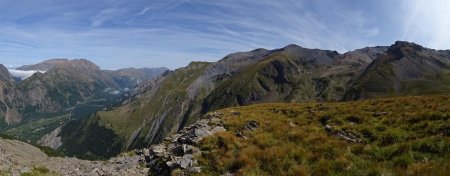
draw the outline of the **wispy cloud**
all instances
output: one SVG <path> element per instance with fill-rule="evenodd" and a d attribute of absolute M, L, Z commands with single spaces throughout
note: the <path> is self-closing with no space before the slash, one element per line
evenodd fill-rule
<path fill-rule="evenodd" d="M 87 0 L 74 1 L 70 3 L 54 0 L 36 2 L 32 1 L 25 4 L 19 4 L 12 0 L 0 1 L 0 63 L 15 65 L 28 64 L 50 58 L 87 58 L 107 69 L 133 66 L 138 67 L 147 66 L 176 68 L 185 65 L 194 60 L 215 61 L 232 52 L 263 48 L 274 49 L 293 43 L 310 48 L 322 48 L 343 52 L 366 46 L 390 44 L 397 39 L 423 39 L 435 46 L 445 47 L 448 37 L 448 28 L 440 28 L 437 24 L 449 25 L 445 20 L 449 14 L 439 10 L 427 16 L 418 8 L 422 5 L 420 0 L 406 7 L 407 11 L 415 11 L 404 24 L 399 22 L 405 19 L 404 12 L 398 13 L 393 8 L 397 5 L 383 5 L 393 2 L 386 0 L 370 0 L 362 2 L 349 0 L 336 1 L 330 0 L 315 1 L 311 0 L 261 0 L 256 2 L 252 0 L 205 1 L 201 0 L 156 0 L 152 1 L 142 0 L 129 1 L 107 0 L 97 3 Z M 418 25 L 427 26 L 426 19 L 438 16 L 440 20 L 434 18 L 431 26 L 438 28 L 432 30 L 434 38 L 427 40 L 421 33 L 427 32 L 426 28 L 416 29 Z"/>
<path fill-rule="evenodd" d="M 418 0 L 405 0 L 403 2 L 404 12 L 409 12 L 404 14 L 403 33 L 403 37 L 405 40 L 416 41 L 437 49 L 450 49 L 450 12 L 448 9 L 450 6 L 450 1 L 446 0 L 436 0 L 432 1 Z"/>

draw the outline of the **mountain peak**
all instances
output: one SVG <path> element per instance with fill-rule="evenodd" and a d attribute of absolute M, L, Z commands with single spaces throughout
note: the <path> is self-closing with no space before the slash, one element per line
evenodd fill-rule
<path fill-rule="evenodd" d="M 284 47 L 285 48 L 301 48 L 301 46 L 294 44 L 290 44 Z"/>
<path fill-rule="evenodd" d="M 5 80 L 9 81 L 13 80 L 13 77 L 12 76 L 6 67 L 2 64 L 0 64 L 0 80 Z"/>
<path fill-rule="evenodd" d="M 393 48 L 391 49 L 399 48 L 412 47 L 414 49 L 420 50 L 424 48 L 424 47 L 415 43 L 406 41 L 397 41 L 392 45 L 391 45 L 390 49 Z"/>
<path fill-rule="evenodd" d="M 24 71 L 33 70 L 48 71 L 56 67 L 60 68 L 77 67 L 82 67 L 95 70 L 100 70 L 100 67 L 99 67 L 90 61 L 86 59 L 75 59 L 71 60 L 67 59 L 49 59 L 51 60 L 46 60 L 40 63 L 32 65 L 25 65 L 18 68 L 16 69 L 19 70 L 26 70 Z"/>

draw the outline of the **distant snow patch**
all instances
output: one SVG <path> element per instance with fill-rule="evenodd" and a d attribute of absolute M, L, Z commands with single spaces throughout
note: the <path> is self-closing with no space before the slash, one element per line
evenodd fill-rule
<path fill-rule="evenodd" d="M 103 92 L 110 92 L 112 89 L 113 88 L 105 88 Z"/>
<path fill-rule="evenodd" d="M 111 94 L 116 95 L 121 93 L 122 92 L 118 90 L 114 90 L 116 91 L 112 91 L 108 93 Z"/>
<path fill-rule="evenodd" d="M 112 88 L 105 88 L 103 92 L 113 95 L 117 95 L 121 93 L 121 91 L 120 90 L 116 90 Z"/>
<path fill-rule="evenodd" d="M 33 75 L 33 74 L 38 72 L 43 73 L 45 73 L 45 71 L 35 70 L 31 70 L 27 71 L 21 70 L 9 69 L 8 71 L 15 77 L 17 77 L 21 79 L 22 80 L 24 80 L 28 78 Z"/>

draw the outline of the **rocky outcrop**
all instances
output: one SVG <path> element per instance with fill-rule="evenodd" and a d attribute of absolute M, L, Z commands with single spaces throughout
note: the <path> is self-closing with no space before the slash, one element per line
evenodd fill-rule
<path fill-rule="evenodd" d="M 164 142 L 158 145 L 154 145 L 147 149 L 139 150 L 137 151 L 144 156 L 146 165 L 150 168 L 152 174 L 159 175 L 170 175 L 172 171 L 177 170 L 179 175 L 189 175 L 189 174 L 201 172 L 201 168 L 197 164 L 195 157 L 201 153 L 198 147 L 199 142 L 203 139 L 216 133 L 226 131 L 220 118 L 223 114 L 215 112 L 217 113 L 211 113 L 204 116 L 195 123 L 184 128 L 177 134 L 165 138 Z"/>
<path fill-rule="evenodd" d="M 329 135 L 334 136 L 335 136 L 346 141 L 354 143 L 358 143 L 363 144 L 364 142 L 361 138 L 354 134 L 350 132 L 348 132 L 338 129 L 336 129 L 329 125 L 325 125 L 325 130 Z"/>

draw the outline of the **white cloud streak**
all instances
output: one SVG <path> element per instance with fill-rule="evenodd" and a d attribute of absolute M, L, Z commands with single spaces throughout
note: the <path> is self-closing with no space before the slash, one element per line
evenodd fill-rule
<path fill-rule="evenodd" d="M 450 1 L 446 0 L 435 0 L 431 1 L 423 0 L 404 0 L 403 4 L 405 13 L 403 27 L 403 39 L 406 40 L 417 42 L 436 49 L 450 49 L 450 11 L 448 10 L 450 6 Z"/>
<path fill-rule="evenodd" d="M 9 69 L 9 72 L 15 77 L 21 78 L 21 80 L 22 80 L 26 79 L 30 77 L 37 72 L 45 73 L 45 71 L 30 70 L 28 71 L 21 70 Z"/>

